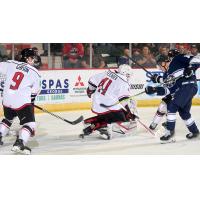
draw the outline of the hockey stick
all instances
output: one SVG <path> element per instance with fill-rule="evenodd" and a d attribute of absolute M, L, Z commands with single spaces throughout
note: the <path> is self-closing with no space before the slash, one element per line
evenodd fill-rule
<path fill-rule="evenodd" d="M 127 56 L 132 62 L 140 67 L 146 72 L 151 75 L 152 78 L 153 76 L 153 74 L 149 71 L 145 69 L 146 68 L 139 64 L 139 63 L 129 56 Z"/>
<path fill-rule="evenodd" d="M 139 64 L 139 63 L 129 56 L 127 56 L 132 62 L 142 68 L 147 74 L 151 75 L 152 78 L 153 76 L 153 74 L 149 71 L 145 69 L 146 68 Z M 165 85 L 166 85 L 170 82 L 174 81 L 174 82 L 180 78 L 182 77 L 175 77 L 170 80 L 166 80 L 160 83 L 160 86 Z M 196 80 L 199 81 L 199 79 Z"/>
<path fill-rule="evenodd" d="M 150 129 L 143 123 L 140 121 L 139 116 L 138 116 L 134 114 L 136 119 L 137 119 L 137 120 L 149 133 L 155 137 L 155 136 L 154 132 Z M 127 109 L 120 103 L 123 101 L 119 102 L 118 102 L 120 106 L 123 110 L 127 111 Z M 111 110 L 109 108 L 106 109 Z M 145 92 L 144 90 L 143 94 Z M 141 93 L 140 92 L 140 94 L 141 94 Z M 139 95 L 139 94 L 138 93 L 138 95 Z M 100 105 L 101 105 L 101 104 L 100 103 Z"/>
<path fill-rule="evenodd" d="M 139 118 L 138 116 L 137 120 L 144 128 L 154 136 L 156 136 L 154 132 L 148 127 L 143 123 L 142 123 Z"/>
<path fill-rule="evenodd" d="M 140 95 L 145 93 L 145 91 L 143 91 L 139 93 L 129 97 L 129 98 L 123 100 L 115 103 L 111 105 L 107 105 L 103 103 L 100 104 L 101 107 L 108 108 L 119 104 L 120 103 L 127 101 L 128 101 L 128 100 Z M 196 79 L 197 82 L 200 81 L 200 79 Z"/>
<path fill-rule="evenodd" d="M 42 110 L 42 111 L 51 115 L 68 123 L 72 125 L 75 125 L 79 123 L 83 120 L 83 116 L 81 116 L 77 119 L 73 121 L 70 121 L 59 116 L 51 112 L 50 112 L 47 110 L 37 105 L 35 105 L 33 106 L 40 110 Z"/>
<path fill-rule="evenodd" d="M 106 105 L 102 103 L 100 105 L 101 107 L 108 108 L 119 104 L 123 102 L 128 101 L 128 100 L 140 95 L 145 93 L 145 91 L 143 91 L 139 93 L 129 97 L 130 98 L 127 98 L 121 101 L 115 103 L 111 105 Z"/>

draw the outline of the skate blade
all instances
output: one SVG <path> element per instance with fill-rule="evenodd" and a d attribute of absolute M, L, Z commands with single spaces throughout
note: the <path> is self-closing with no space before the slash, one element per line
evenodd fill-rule
<path fill-rule="evenodd" d="M 161 145 L 162 144 L 175 143 L 176 141 L 176 139 L 175 138 L 171 138 L 171 139 L 164 141 L 160 141 Z"/>

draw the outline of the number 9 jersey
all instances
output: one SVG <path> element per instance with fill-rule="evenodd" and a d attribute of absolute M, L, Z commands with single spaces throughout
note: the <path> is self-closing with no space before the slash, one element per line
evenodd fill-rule
<path fill-rule="evenodd" d="M 0 73 L 5 75 L 6 77 L 3 90 L 3 105 L 10 108 L 15 109 L 17 110 L 22 108 L 28 104 L 31 104 L 31 95 L 35 95 L 39 94 L 40 90 L 40 81 L 41 77 L 37 69 L 26 63 L 12 60 L 8 60 L 7 62 L 0 62 Z"/>
<path fill-rule="evenodd" d="M 108 70 L 108 71 L 101 73 L 95 75 L 90 78 L 88 84 L 89 82 L 89 88 L 92 90 L 96 89 L 95 90 L 92 101 L 92 111 L 96 114 L 104 114 L 111 111 L 113 112 L 122 109 L 122 105 L 118 104 L 109 108 L 109 111 L 108 108 L 101 107 L 100 104 L 102 103 L 110 105 L 117 103 L 121 99 L 130 97 L 130 86 L 128 82 L 126 77 L 119 73 Z"/>

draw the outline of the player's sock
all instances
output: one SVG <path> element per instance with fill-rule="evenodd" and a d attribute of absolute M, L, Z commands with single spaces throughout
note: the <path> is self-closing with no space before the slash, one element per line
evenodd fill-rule
<path fill-rule="evenodd" d="M 30 136 L 29 132 L 28 132 L 24 130 L 22 130 L 19 134 L 19 139 L 23 140 L 23 142 L 25 145 L 28 141 L 30 137 Z"/>
<path fill-rule="evenodd" d="M 10 129 L 11 124 L 12 126 L 12 121 L 6 120 L 8 119 L 3 119 L 1 123 L 0 124 L 0 132 L 2 137 L 6 136 L 8 133 Z"/>

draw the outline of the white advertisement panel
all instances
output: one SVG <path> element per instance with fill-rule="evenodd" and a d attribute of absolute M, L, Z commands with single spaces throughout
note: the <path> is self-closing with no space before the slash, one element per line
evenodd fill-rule
<path fill-rule="evenodd" d="M 84 70 L 57 70 L 39 71 L 42 77 L 41 86 L 41 92 L 38 96 L 36 100 L 36 104 L 50 104 L 69 103 L 84 102 L 88 102 L 91 100 L 87 96 L 86 91 L 89 78 L 93 75 L 102 72 L 106 70 L 102 69 L 86 69 Z M 130 81 L 131 89 L 131 94 L 134 95 L 139 93 L 143 91 L 146 85 L 152 84 L 148 74 L 143 70 L 141 69 L 133 69 L 133 76 Z M 155 99 L 160 98 L 155 95 L 151 96 L 143 94 L 136 97 L 134 97 L 138 100 L 151 99 Z M 162 73 L 156 69 L 148 69 L 149 72 L 154 73 L 158 73 L 162 76 Z M 200 68 L 197 72 L 197 77 L 200 78 Z M 200 82 L 198 82 L 199 87 L 198 96 L 200 96 Z M 2 87 L 4 81 L 2 77 L 1 82 Z M 0 96 L 0 102 L 2 99 Z"/>

